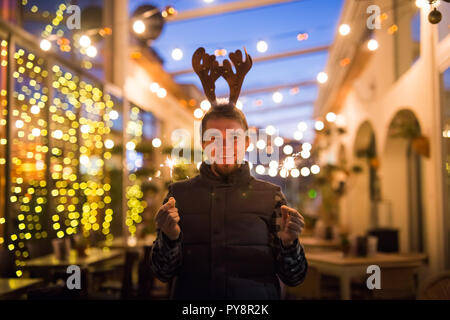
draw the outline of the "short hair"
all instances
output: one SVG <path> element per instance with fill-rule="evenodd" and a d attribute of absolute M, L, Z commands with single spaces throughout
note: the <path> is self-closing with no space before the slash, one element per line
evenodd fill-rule
<path fill-rule="evenodd" d="M 201 121 L 200 136 L 201 134 L 201 141 L 203 141 L 203 133 L 205 129 L 208 120 L 217 119 L 221 119 L 221 118 L 234 120 L 240 123 L 244 130 L 244 131 L 248 131 L 248 124 L 245 116 L 243 112 L 237 108 L 234 104 L 228 103 L 224 104 L 220 104 L 212 105 L 210 109 L 206 112 Z"/>

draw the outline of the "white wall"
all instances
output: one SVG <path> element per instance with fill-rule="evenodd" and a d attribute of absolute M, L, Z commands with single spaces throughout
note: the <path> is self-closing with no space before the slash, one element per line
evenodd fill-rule
<path fill-rule="evenodd" d="M 339 113 L 345 116 L 347 121 L 347 134 L 336 139 L 335 144 L 344 144 L 350 167 L 357 162 L 353 153 L 357 130 L 365 121 L 369 121 L 373 126 L 380 163 L 382 197 L 393 200 L 393 226 L 400 228 L 400 246 L 403 251 L 408 250 L 408 216 L 406 191 L 397 186 L 406 186 L 406 171 L 403 167 L 403 160 L 399 160 L 400 152 L 395 148 L 404 148 L 400 145 L 386 145 L 389 125 L 397 112 L 403 109 L 409 109 L 417 116 L 423 134 L 430 139 L 430 158 L 423 157 L 422 163 L 425 236 L 425 249 L 429 256 L 430 268 L 435 271 L 443 268 L 443 237 L 442 176 L 440 161 L 440 115 L 437 52 L 439 52 L 439 61 L 450 61 L 450 51 L 445 52 L 436 45 L 436 27 L 428 23 L 426 15 L 422 11 L 421 20 L 421 57 L 401 78 L 393 82 L 394 47 L 392 37 L 383 29 L 375 32 L 380 46 L 346 98 Z M 355 232 L 359 232 L 362 227 L 368 226 L 368 221 L 362 220 L 359 211 L 364 210 L 365 192 L 361 192 L 360 188 L 366 188 L 363 175 L 353 183 L 353 190 L 346 195 L 342 206 L 348 210 L 342 214 L 341 221 L 350 223 Z"/>

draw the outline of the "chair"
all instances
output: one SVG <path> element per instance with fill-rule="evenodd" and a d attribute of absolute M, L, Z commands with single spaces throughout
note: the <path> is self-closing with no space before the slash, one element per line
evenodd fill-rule
<path fill-rule="evenodd" d="M 450 300 L 450 271 L 445 271 L 432 277 L 425 281 L 423 285 L 420 287 L 419 292 L 417 299 L 422 300 Z"/>
<path fill-rule="evenodd" d="M 100 291 L 106 292 L 118 295 L 122 299 L 129 299 L 135 297 L 136 293 L 133 283 L 133 273 L 134 267 L 136 263 L 139 259 L 139 252 L 132 250 L 127 250 L 125 254 L 125 260 L 124 264 L 122 277 L 122 281 L 107 281 L 100 287 Z"/>

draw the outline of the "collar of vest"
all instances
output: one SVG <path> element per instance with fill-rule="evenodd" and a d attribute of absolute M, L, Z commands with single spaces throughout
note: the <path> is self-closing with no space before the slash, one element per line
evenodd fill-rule
<path fill-rule="evenodd" d="M 238 169 L 226 176 L 220 176 L 222 175 L 217 176 L 212 170 L 210 165 L 204 162 L 203 161 L 200 167 L 200 178 L 205 182 L 211 185 L 217 186 L 220 185 L 239 185 L 247 183 L 251 180 L 252 176 L 250 174 L 249 164 L 246 160 Z"/>

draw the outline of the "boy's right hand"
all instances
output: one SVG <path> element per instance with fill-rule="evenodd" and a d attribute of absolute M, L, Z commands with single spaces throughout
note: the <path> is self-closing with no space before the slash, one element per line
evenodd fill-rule
<path fill-rule="evenodd" d="M 178 212 L 178 210 L 175 206 L 176 201 L 174 197 L 170 197 L 168 201 L 163 205 L 159 209 L 155 217 L 156 226 L 161 229 L 164 233 L 169 239 L 174 240 L 178 239 L 181 231 L 180 227 L 178 223 L 180 219 Z"/>

